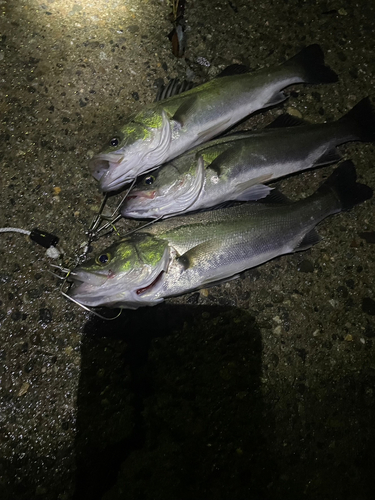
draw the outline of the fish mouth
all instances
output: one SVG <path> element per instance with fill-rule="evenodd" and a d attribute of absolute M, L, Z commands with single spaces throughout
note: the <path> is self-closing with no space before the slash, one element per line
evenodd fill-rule
<path fill-rule="evenodd" d="M 84 271 L 78 268 L 72 272 L 70 276 L 72 283 L 72 285 L 67 294 L 79 302 L 87 305 L 85 298 L 95 295 L 97 300 L 102 300 L 102 297 L 97 295 L 98 290 L 106 284 L 106 282 L 112 277 L 109 275 L 105 276 L 105 275 L 97 273 Z"/>
<path fill-rule="evenodd" d="M 175 212 L 183 211 L 186 207 L 192 203 L 191 199 L 192 191 L 190 183 L 188 183 L 186 178 L 176 182 L 164 192 L 155 190 L 147 191 L 140 191 L 132 190 L 125 200 L 121 208 L 121 214 L 123 217 L 136 218 L 157 218 L 161 216 Z M 195 193 L 193 197 L 195 200 Z"/>
<path fill-rule="evenodd" d="M 156 195 L 156 191 L 155 191 L 145 192 L 133 193 L 127 196 L 124 202 L 121 207 L 121 216 L 129 218 L 154 218 L 158 217 L 158 204 L 154 207 L 151 200 L 154 200 Z"/>
<path fill-rule="evenodd" d="M 104 192 L 117 190 L 124 186 L 127 183 L 133 180 L 137 176 L 136 168 L 139 164 L 139 159 L 138 155 L 130 160 L 125 158 L 124 154 L 114 153 L 113 153 L 95 155 L 89 162 L 89 168 L 93 177 L 100 183 L 100 189 Z"/>
<path fill-rule="evenodd" d="M 152 190 L 154 191 L 140 192 L 136 192 L 132 191 L 131 193 L 133 194 L 129 194 L 126 199 L 127 201 L 129 200 L 136 199 L 141 200 L 145 199 L 146 200 L 154 199 L 156 195 L 156 190 Z"/>
<path fill-rule="evenodd" d="M 113 170 L 117 168 L 124 160 L 124 154 L 106 153 L 108 154 L 99 154 L 94 156 L 89 162 L 89 168 L 93 177 L 98 181 L 101 181 L 102 177 L 106 175 L 109 170 Z"/>

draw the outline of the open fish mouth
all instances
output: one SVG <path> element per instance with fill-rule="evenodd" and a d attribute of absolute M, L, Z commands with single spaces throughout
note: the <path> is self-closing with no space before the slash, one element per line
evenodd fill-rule
<path fill-rule="evenodd" d="M 130 200 L 147 200 L 154 199 L 156 194 L 156 190 L 152 190 L 154 191 L 141 191 L 139 192 L 131 191 L 131 194 L 128 195 L 126 199 L 127 201 Z"/>
<path fill-rule="evenodd" d="M 106 153 L 108 154 L 100 154 L 96 155 L 90 160 L 89 164 L 89 168 L 93 176 L 97 181 L 101 181 L 104 176 L 116 169 L 122 164 L 124 160 L 124 154 Z"/>
<path fill-rule="evenodd" d="M 137 176 L 140 165 L 142 165 L 143 155 L 137 153 L 129 154 L 126 158 L 123 153 L 109 153 L 105 154 L 100 154 L 93 157 L 89 164 L 89 167 L 94 178 L 100 182 L 100 189 L 104 192 L 111 191 L 115 191 L 121 188 L 126 184 L 132 182 Z"/>

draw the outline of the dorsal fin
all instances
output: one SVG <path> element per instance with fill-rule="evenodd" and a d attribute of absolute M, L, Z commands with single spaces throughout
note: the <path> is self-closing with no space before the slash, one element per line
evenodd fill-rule
<path fill-rule="evenodd" d="M 180 82 L 178 78 L 171 79 L 166 85 L 162 84 L 158 89 L 154 102 L 157 102 L 167 98 L 173 97 L 191 89 L 195 86 L 193 82 L 188 81 L 184 80 Z"/>
<path fill-rule="evenodd" d="M 192 82 L 185 80 L 180 81 L 178 78 L 173 78 L 166 84 L 161 84 L 158 89 L 154 102 L 158 102 L 165 99 L 175 96 L 192 89 L 197 85 Z M 240 64 L 232 64 L 219 73 L 215 78 L 220 78 L 220 77 L 236 75 L 247 73 L 249 69 L 246 65 Z"/>
<path fill-rule="evenodd" d="M 215 78 L 219 78 L 221 77 L 237 75 L 242 74 L 249 72 L 249 68 L 246 65 L 242 64 L 232 64 L 219 73 Z"/>

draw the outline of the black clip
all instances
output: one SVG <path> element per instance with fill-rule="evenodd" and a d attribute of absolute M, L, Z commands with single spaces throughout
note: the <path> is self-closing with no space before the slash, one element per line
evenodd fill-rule
<path fill-rule="evenodd" d="M 54 245 L 54 247 L 58 244 L 59 238 L 56 236 L 47 232 L 41 230 L 37 228 L 35 228 L 31 231 L 30 236 L 31 240 L 32 240 L 47 249 Z"/>

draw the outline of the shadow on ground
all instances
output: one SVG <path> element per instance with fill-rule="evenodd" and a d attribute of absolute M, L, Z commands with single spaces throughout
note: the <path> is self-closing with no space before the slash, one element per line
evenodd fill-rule
<path fill-rule="evenodd" d="M 262 347 L 259 331 L 252 317 L 241 310 L 214 306 L 162 306 L 156 308 L 126 312 L 116 321 L 104 322 L 95 318 L 86 325 L 82 349 L 82 366 L 78 397 L 77 472 L 76 499 L 87 498 L 165 499 L 169 498 L 190 499 L 204 494 L 206 498 L 228 498 L 232 495 L 243 498 L 250 492 L 266 497 L 267 487 L 275 473 L 275 465 L 267 450 L 263 433 L 270 422 L 264 425 L 260 383 Z"/>
<path fill-rule="evenodd" d="M 244 311 L 228 307 L 163 305 L 156 308 L 126 312 L 116 321 L 106 322 L 93 318 L 85 327 L 82 349 L 82 369 L 79 387 L 76 447 L 77 469 L 75 499 L 130 500 L 155 500 L 203 498 L 215 500 L 237 499 L 318 498 L 367 500 L 372 497 L 372 473 L 375 468 L 373 369 L 343 374 L 337 379 L 328 374 L 312 372 L 305 378 L 301 375 L 292 383 L 283 383 L 283 366 L 278 366 L 279 381 L 274 388 L 268 386 L 265 394 L 263 380 L 267 372 L 259 329 L 253 317 Z"/>

